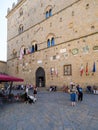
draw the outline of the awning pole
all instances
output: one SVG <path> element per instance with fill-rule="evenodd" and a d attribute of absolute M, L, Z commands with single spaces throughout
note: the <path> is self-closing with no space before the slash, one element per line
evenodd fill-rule
<path fill-rule="evenodd" d="M 11 93 L 13 83 L 12 81 L 10 85 L 9 96 Z"/>

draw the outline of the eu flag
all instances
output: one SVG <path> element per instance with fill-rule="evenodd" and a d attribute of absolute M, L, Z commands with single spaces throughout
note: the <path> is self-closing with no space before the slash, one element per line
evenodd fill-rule
<path fill-rule="evenodd" d="M 93 68 L 92 72 L 96 72 L 96 65 L 94 61 Z"/>

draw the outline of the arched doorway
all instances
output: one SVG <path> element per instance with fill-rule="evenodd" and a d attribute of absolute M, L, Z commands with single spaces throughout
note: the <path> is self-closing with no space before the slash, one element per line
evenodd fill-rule
<path fill-rule="evenodd" d="M 36 86 L 39 87 L 45 87 L 45 72 L 43 68 L 41 67 L 39 67 L 36 71 Z"/>

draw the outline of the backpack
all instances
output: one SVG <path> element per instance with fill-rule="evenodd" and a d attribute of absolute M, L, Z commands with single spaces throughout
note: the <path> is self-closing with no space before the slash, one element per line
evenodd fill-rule
<path fill-rule="evenodd" d="M 82 88 L 79 88 L 79 92 L 82 92 Z"/>

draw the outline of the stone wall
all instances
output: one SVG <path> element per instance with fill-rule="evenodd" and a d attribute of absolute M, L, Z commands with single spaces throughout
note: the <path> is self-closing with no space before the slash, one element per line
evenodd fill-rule
<path fill-rule="evenodd" d="M 7 70 L 9 74 L 16 75 L 25 79 L 25 83 L 36 84 L 36 72 L 39 67 L 43 68 L 45 72 L 45 86 L 56 85 L 60 87 L 64 84 L 69 85 L 71 81 L 81 84 L 84 87 L 89 84 L 98 84 L 98 71 L 97 73 L 98 67 L 98 11 L 98 0 L 91 1 L 93 0 L 69 0 L 71 1 L 64 0 L 58 1 L 60 0 L 53 0 L 33 1 L 24 0 L 21 4 L 19 4 L 11 11 L 7 14 L 8 26 L 8 60 L 7 62 L 8 68 Z M 20 51 L 21 47 L 29 48 L 33 45 L 31 44 L 36 42 L 38 50 L 36 52 L 24 55 L 20 61 L 19 59 Z M 72 74 L 65 76 L 64 73 L 64 65 L 71 65 L 72 69 Z M 49 37 L 54 37 L 55 41 L 55 45 L 47 48 L 47 41 Z M 52 16 L 46 19 L 45 16 L 45 12 L 48 8 L 52 8 Z M 18 29 L 20 24 L 22 24 L 24 28 L 23 32 L 19 35 Z M 83 74 L 84 75 L 80 76 L 80 70 L 82 64 L 84 70 Z M 96 72 L 92 73 L 94 61 L 96 66 Z M 23 15 L 19 17 L 19 12 L 22 7 Z M 86 66 L 88 63 L 88 73 L 86 76 Z M 53 70 L 53 74 L 51 74 L 51 70 Z"/>
<path fill-rule="evenodd" d="M 0 72 L 1 74 L 4 73 L 2 74 L 6 73 L 7 69 L 7 63 L 2 61 L 0 61 Z"/>

